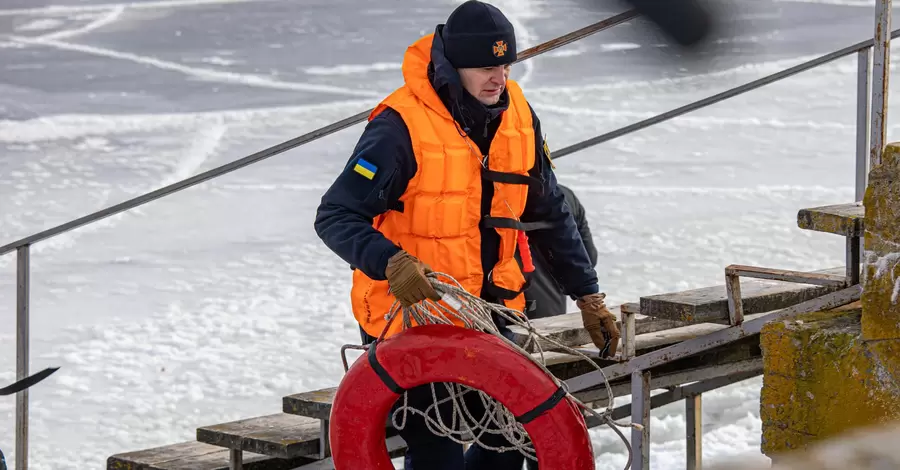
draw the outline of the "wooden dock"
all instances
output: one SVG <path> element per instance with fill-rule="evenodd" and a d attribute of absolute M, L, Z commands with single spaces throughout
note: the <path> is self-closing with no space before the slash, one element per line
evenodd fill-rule
<path fill-rule="evenodd" d="M 619 358 L 600 359 L 582 326 L 580 312 L 534 320 L 532 324 L 540 334 L 585 353 L 608 373 L 614 396 L 632 395 L 632 403 L 614 409 L 614 419 L 631 417 L 649 432 L 649 409 L 685 399 L 689 461 L 700 462 L 700 398 L 702 393 L 762 374 L 762 364 L 758 333 L 762 322 L 820 309 L 855 308 L 859 288 L 851 283 L 853 268 L 846 266 L 805 273 L 759 268 L 729 266 L 720 285 L 680 292 L 651 295 L 613 308 L 623 335 Z M 107 469 L 150 470 L 333 469 L 328 446 L 328 426 L 335 387 L 283 396 L 282 413 L 199 427 L 194 441 L 115 455 L 108 458 Z M 596 368 L 577 356 L 553 350 L 553 344 L 543 342 L 545 364 L 555 376 L 574 386 L 573 396 L 595 408 L 606 407 L 607 393 L 601 382 L 591 377 Z M 858 241 L 862 223 L 855 204 L 801 210 L 798 220 L 801 228 L 831 232 Z M 648 434 L 632 434 L 636 467 L 649 468 Z M 403 456 L 405 445 L 387 422 L 387 446 L 390 456 Z M 514 341 L 523 346 L 529 336 L 524 328 L 512 327 Z M 741 317 L 734 318 L 735 302 L 740 305 Z M 591 427 L 601 425 L 592 418 L 586 422 Z M 650 390 L 667 390 L 651 397 Z M 859 260 L 848 255 L 848 264 Z M 727 286 L 728 282 L 739 282 L 739 286 Z"/>

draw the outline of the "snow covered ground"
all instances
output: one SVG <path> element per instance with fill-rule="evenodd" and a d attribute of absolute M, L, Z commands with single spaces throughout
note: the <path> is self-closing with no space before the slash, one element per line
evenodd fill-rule
<path fill-rule="evenodd" d="M 311 225 L 320 196 L 346 161 L 363 126 L 358 126 L 133 211 L 36 245 L 32 257 L 32 372 L 53 365 L 62 369 L 31 392 L 31 469 L 103 468 L 110 454 L 194 439 L 195 427 L 280 411 L 282 395 L 336 385 L 342 373 L 337 348 L 359 338 L 349 307 L 350 270 L 317 239 Z M 275 0 L 165 0 L 101 3 L 97 0 L 0 0 L 0 245 L 227 162 L 366 109 L 401 83 L 400 62 L 406 46 L 446 17 L 457 1 Z M 637 300 L 638 296 L 721 283 L 723 266 L 734 262 L 801 270 L 837 266 L 843 261 L 841 238 L 796 229 L 797 209 L 853 199 L 856 61 L 849 57 L 757 91 L 558 160 L 557 175 L 583 199 L 600 257 L 599 275 L 612 303 Z M 871 0 L 731 0 L 730 19 L 705 62 L 678 57 L 639 23 L 617 27 L 513 68 L 538 113 L 552 148 L 559 148 L 676 107 L 870 37 L 874 20 Z M 707 462 L 732 456 L 761 460 L 758 378 L 704 395 L 704 456 Z M 583 0 L 497 0 L 514 22 L 523 49 L 620 11 L 618 3 Z M 654 410 L 651 432 L 654 469 L 684 468 L 682 403 Z M 0 383 L 13 381 L 15 365 L 15 257 L 0 257 Z M 598 469 L 622 469 L 625 449 L 610 430 L 594 430 Z M 0 447 L 14 463 L 14 399 L 0 400 Z"/>

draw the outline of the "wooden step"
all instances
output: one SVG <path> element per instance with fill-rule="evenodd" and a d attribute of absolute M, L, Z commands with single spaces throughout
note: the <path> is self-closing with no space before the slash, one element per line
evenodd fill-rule
<path fill-rule="evenodd" d="M 848 237 L 862 237 L 864 232 L 864 206 L 860 203 L 852 203 L 801 209 L 798 213 L 798 226 L 803 229 L 836 234 Z"/>
<path fill-rule="evenodd" d="M 719 286 L 709 287 L 679 292 L 648 296 L 640 298 L 641 314 L 652 317 L 694 323 L 727 323 L 729 319 L 726 288 L 724 284 Z M 740 279 L 743 310 L 745 314 L 768 312 L 784 308 L 839 290 L 842 287 L 828 286 L 814 286 L 806 284 L 760 279 Z M 845 266 L 813 272 L 840 276 L 845 274 Z"/>
<path fill-rule="evenodd" d="M 230 450 L 208 444 L 193 441 L 113 455 L 107 459 L 107 470 L 229 470 L 229 462 Z M 301 458 L 287 460 L 258 454 L 245 453 L 243 457 L 243 469 L 248 470 L 286 470 L 310 463 L 311 459 Z"/>
<path fill-rule="evenodd" d="M 283 397 L 283 412 L 285 413 L 303 416 L 316 419 L 329 419 L 330 415 L 332 402 L 337 389 L 336 387 L 295 394 Z"/>
<path fill-rule="evenodd" d="M 197 441 L 213 445 L 286 459 L 297 457 L 306 457 L 318 455 L 320 447 L 320 420 L 291 414 L 280 413 L 271 415 L 252 418 L 227 423 L 197 428 Z"/>

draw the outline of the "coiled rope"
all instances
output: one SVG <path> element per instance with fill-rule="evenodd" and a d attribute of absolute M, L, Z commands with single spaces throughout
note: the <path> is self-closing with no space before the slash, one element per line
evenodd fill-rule
<path fill-rule="evenodd" d="M 632 462 L 632 450 L 629 442 L 618 427 L 642 428 L 638 423 L 622 424 L 612 419 L 614 396 L 610 385 L 601 367 L 584 354 L 537 332 L 522 313 L 504 306 L 488 302 L 467 292 L 455 279 L 444 273 L 433 272 L 426 275 L 442 300 L 453 308 L 427 299 L 409 307 L 403 307 L 396 300 L 387 316 L 387 324 L 377 341 L 381 341 L 391 325 L 398 317 L 402 319 L 404 329 L 427 324 L 453 324 L 456 319 L 468 328 L 494 335 L 542 369 L 545 374 L 566 391 L 566 395 L 586 413 L 594 416 L 614 430 L 627 448 L 628 457 L 625 470 L 629 470 Z M 422 416 L 431 432 L 460 444 L 476 444 L 486 449 L 501 452 L 517 450 L 530 460 L 537 461 L 536 453 L 524 428 L 506 407 L 482 391 L 454 383 L 431 384 L 433 403 L 425 410 L 419 410 L 408 405 L 407 393 L 403 393 L 403 404 L 396 409 L 391 417 L 393 426 L 398 430 L 404 428 L 409 413 Z M 602 374 L 608 397 L 607 408 L 601 412 L 594 410 L 570 394 L 563 383 L 549 371 L 545 365 L 543 344 L 548 343 L 569 354 L 581 357 Z M 505 337 L 493 320 L 494 313 L 510 324 L 518 325 L 528 332 L 528 338 L 522 347 Z M 477 419 L 466 405 L 465 395 L 476 393 L 486 413 Z M 484 435 L 501 434 L 511 445 L 503 447 L 491 446 L 483 442 Z M 449 423 L 445 422 L 436 408 L 448 402 L 452 403 L 453 414 Z M 446 387 L 447 398 L 438 399 L 436 386 Z M 525 350 L 533 345 L 539 355 L 539 360 Z"/>

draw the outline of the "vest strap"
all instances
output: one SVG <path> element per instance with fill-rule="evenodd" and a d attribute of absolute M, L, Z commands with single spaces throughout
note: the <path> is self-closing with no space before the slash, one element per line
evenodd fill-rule
<path fill-rule="evenodd" d="M 532 281 L 532 273 L 523 273 L 523 277 L 526 279 L 520 291 L 514 291 L 500 287 L 493 283 L 493 281 L 489 279 L 485 284 L 483 288 L 484 291 L 499 300 L 513 300 L 520 294 L 529 288 Z"/>
<path fill-rule="evenodd" d="M 482 218 L 481 225 L 484 228 L 500 228 L 520 230 L 525 232 L 553 228 L 553 225 L 549 222 L 544 221 L 534 222 L 521 222 L 511 218 L 486 216 Z"/>
<path fill-rule="evenodd" d="M 530 187 L 539 189 L 542 184 L 541 180 L 529 176 L 483 169 L 482 172 L 482 178 L 488 181 L 500 183 L 526 185 Z"/>

